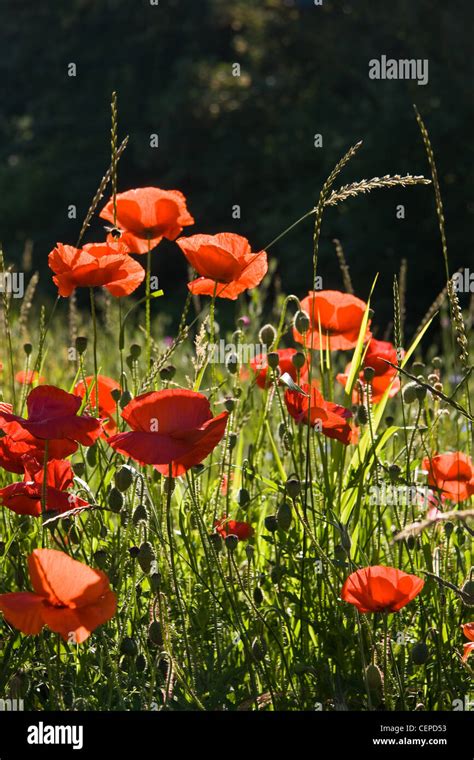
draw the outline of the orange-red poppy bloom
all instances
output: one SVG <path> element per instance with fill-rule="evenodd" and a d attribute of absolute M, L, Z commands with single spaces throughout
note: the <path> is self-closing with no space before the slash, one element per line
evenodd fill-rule
<path fill-rule="evenodd" d="M 109 444 L 117 451 L 132 458 L 143 465 L 154 465 L 157 470 L 164 475 L 170 474 L 174 477 L 182 475 L 191 467 L 201 463 L 211 452 L 223 438 L 228 416 L 226 411 L 213 418 L 208 400 L 203 394 L 187 390 L 173 389 L 146 393 L 137 397 L 126 406 L 122 413 L 122 417 L 132 429 L 132 432 L 120 433 L 108 439 Z"/>
<path fill-rule="evenodd" d="M 115 297 L 129 296 L 142 282 L 145 276 L 145 272 L 142 266 L 128 254 L 128 249 L 120 242 L 106 242 L 102 243 L 84 245 L 81 249 L 58 243 L 48 256 L 48 263 L 50 268 L 55 274 L 52 281 L 57 285 L 60 296 L 68 298 L 77 287 L 104 287 Z"/>
<path fill-rule="evenodd" d="M 99 374 L 97 377 L 97 385 L 95 382 L 95 376 L 89 376 L 77 383 L 74 389 L 74 394 L 84 399 L 87 390 L 91 388 L 88 398 L 89 406 L 94 410 L 97 404 L 97 390 L 98 396 L 99 414 L 102 419 L 104 430 L 111 435 L 115 433 L 117 428 L 116 423 L 116 416 L 117 404 L 111 394 L 115 390 L 120 390 L 120 384 L 111 378 Z"/>
<path fill-rule="evenodd" d="M 464 644 L 463 656 L 462 658 L 463 662 L 466 662 L 471 654 L 474 650 L 474 622 L 473 622 L 462 625 L 461 627 L 466 638 L 470 641 Z"/>
<path fill-rule="evenodd" d="M 318 388 L 314 380 L 311 387 L 305 382 L 300 384 L 300 388 L 307 395 L 303 395 L 299 391 L 287 389 L 285 393 L 285 402 L 289 413 L 298 424 L 302 423 L 314 426 L 319 425 L 322 432 L 327 437 L 339 440 L 346 445 L 356 442 L 357 429 L 351 427 L 348 421 L 352 416 L 351 411 L 342 406 L 325 400 Z"/>
<path fill-rule="evenodd" d="M 309 369 L 309 363 L 307 359 L 299 371 L 291 361 L 297 352 L 295 348 L 280 349 L 276 352 L 279 357 L 279 369 L 281 374 L 289 374 L 294 381 L 306 377 Z M 267 384 L 268 366 L 268 359 L 266 354 L 258 354 L 250 363 L 251 368 L 256 378 L 256 383 L 261 389 L 265 388 Z"/>
<path fill-rule="evenodd" d="M 268 266 L 266 252 L 252 253 L 250 245 L 247 239 L 234 233 L 220 233 L 215 235 L 208 235 L 200 234 L 189 237 L 181 237 L 176 241 L 190 264 L 201 276 L 188 284 L 189 291 L 197 295 L 206 295 L 235 300 L 244 291 L 255 287 L 260 283 L 267 272 Z"/>
<path fill-rule="evenodd" d="M 82 643 L 89 637 L 92 631 L 109 620 L 116 612 L 116 598 L 110 587 L 108 577 L 101 571 L 91 568 L 60 551 L 48 549 L 35 549 L 28 559 L 29 572 L 34 592 L 7 593 L 0 595 L 0 609 L 9 623 L 25 634 L 38 634 L 45 625 L 58 634 L 69 643 Z"/>
<path fill-rule="evenodd" d="M 456 503 L 469 499 L 474 493 L 474 468 L 471 458 L 466 454 L 462 452 L 449 452 L 449 453 L 434 455 L 431 459 L 427 457 L 423 460 L 422 468 L 428 471 L 428 484 L 432 487 L 439 489 L 445 497 Z"/>
<path fill-rule="evenodd" d="M 43 465 L 27 455 L 24 459 L 24 467 L 25 475 L 23 481 L 9 485 L 0 490 L 0 504 L 18 514 L 38 516 L 42 515 L 42 508 L 44 473 Z M 70 463 L 63 460 L 50 460 L 47 465 L 46 496 L 45 509 L 49 511 L 63 513 L 76 508 L 85 508 L 90 505 L 67 490 L 73 486 L 73 475 Z"/>
<path fill-rule="evenodd" d="M 309 291 L 308 296 L 301 301 L 301 309 L 306 312 L 310 320 L 310 326 L 308 332 L 303 336 L 297 329 L 293 328 L 294 339 L 310 348 L 315 349 L 345 350 L 354 348 L 357 344 L 360 328 L 367 306 L 362 300 L 350 294 L 331 290 L 323 290 L 321 291 Z M 368 327 L 363 341 L 366 342 L 372 336 Z"/>
<path fill-rule="evenodd" d="M 221 519 L 215 521 L 215 527 L 217 532 L 224 538 L 230 535 L 236 535 L 239 540 L 248 540 L 254 533 L 254 529 L 249 523 L 232 520 L 228 520 L 225 514 Z"/>
<path fill-rule="evenodd" d="M 40 384 L 45 382 L 45 377 L 39 375 L 38 371 L 30 370 L 20 371 L 15 375 L 15 380 L 19 383 L 25 385 Z"/>
<path fill-rule="evenodd" d="M 372 392 L 372 400 L 375 404 L 382 399 L 388 387 L 390 387 L 389 396 L 390 398 L 396 395 L 400 389 L 400 380 L 396 370 L 383 360 L 387 360 L 394 364 L 398 363 L 396 348 L 390 342 L 377 340 L 373 338 L 369 342 L 363 363 L 363 368 L 367 367 L 371 367 L 375 373 L 371 382 Z M 336 376 L 336 380 L 341 384 L 345 386 L 351 370 L 351 362 L 346 367 L 344 373 L 340 373 Z M 357 400 L 357 390 L 355 388 L 352 396 L 355 403 Z M 365 384 L 363 372 L 362 370 L 359 375 L 360 381 Z"/>
<path fill-rule="evenodd" d="M 0 404 L 0 425 L 3 431 L 8 434 L 12 441 L 33 444 L 39 439 L 51 441 L 65 440 L 71 442 L 66 447 L 71 453 L 77 449 L 77 443 L 87 446 L 92 445 L 101 432 L 101 425 L 98 419 L 84 415 L 77 414 L 81 405 L 81 399 L 76 396 L 54 386 L 44 385 L 32 389 L 27 398 L 28 419 L 12 414 L 7 404 Z"/>
<path fill-rule="evenodd" d="M 185 196 L 178 190 L 165 190 L 153 187 L 147 187 L 130 190 L 116 195 L 116 209 L 117 213 L 116 224 L 123 232 L 120 240 L 131 253 L 144 254 L 158 245 L 164 237 L 170 240 L 175 240 L 185 227 L 194 224 L 194 219 L 187 210 Z M 100 213 L 101 217 L 113 223 L 114 219 L 114 213 L 113 200 L 111 199 Z"/>
<path fill-rule="evenodd" d="M 46 441 L 29 435 L 27 440 L 16 441 L 7 435 L 0 439 L 0 467 L 9 472 L 21 474 L 24 472 L 24 458 L 26 454 L 41 463 L 44 463 L 44 457 Z M 64 440 L 48 441 L 48 459 L 63 459 L 76 451 L 78 445 L 74 442 L 63 439 Z M 0 404 L 0 407 L 6 407 L 5 411 L 11 413 L 12 409 L 10 405 Z"/>
<path fill-rule="evenodd" d="M 420 592 L 424 585 L 424 580 L 415 575 L 408 574 L 395 568 L 382 566 L 373 566 L 361 569 L 349 575 L 342 588 L 341 597 L 344 601 L 351 603 L 362 613 L 375 612 L 397 612 L 414 599 Z"/>

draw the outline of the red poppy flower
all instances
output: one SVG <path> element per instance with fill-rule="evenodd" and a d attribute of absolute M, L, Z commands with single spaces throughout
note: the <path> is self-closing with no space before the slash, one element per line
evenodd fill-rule
<path fill-rule="evenodd" d="M 53 281 L 57 286 L 60 297 L 69 297 L 76 287 L 95 287 L 104 286 L 115 298 L 130 295 L 141 283 L 146 275 L 142 266 L 128 255 L 128 249 L 120 242 L 106 242 L 95 244 L 88 244 L 80 249 L 59 243 L 48 256 L 48 263 L 54 274 Z"/>
<path fill-rule="evenodd" d="M 405 606 L 419 594 L 424 585 L 424 580 L 414 575 L 407 574 L 395 568 L 382 566 L 374 566 L 364 568 L 353 573 L 345 580 L 340 597 L 345 601 L 355 605 L 360 613 L 377 612 L 396 612 Z"/>
<path fill-rule="evenodd" d="M 15 380 L 19 383 L 25 385 L 40 384 L 45 382 L 45 379 L 42 375 L 41 377 L 38 372 L 33 370 L 19 371 L 15 376 Z"/>
<path fill-rule="evenodd" d="M 216 531 L 224 538 L 229 535 L 236 535 L 239 540 L 247 540 L 254 534 L 254 530 L 250 524 L 233 520 L 228 520 L 225 515 L 220 520 L 216 520 L 215 523 Z"/>
<path fill-rule="evenodd" d="M 86 390 L 92 387 L 88 399 L 90 408 L 95 408 L 97 403 L 97 389 L 98 391 L 99 413 L 101 418 L 107 418 L 103 424 L 104 430 L 110 435 L 116 432 L 117 428 L 116 423 L 116 413 L 117 405 L 111 394 L 112 390 L 121 390 L 120 384 L 114 380 L 108 377 L 99 374 L 97 377 L 97 385 L 95 382 L 95 376 L 87 376 L 84 381 L 77 382 L 73 393 L 83 399 L 86 394 Z"/>
<path fill-rule="evenodd" d="M 373 338 L 369 342 L 363 363 L 363 368 L 370 367 L 374 370 L 375 374 L 371 382 L 372 390 L 372 399 L 374 403 L 379 402 L 383 397 L 388 387 L 391 385 L 389 395 L 390 398 L 396 395 L 400 389 L 400 380 L 396 370 L 386 363 L 384 359 L 388 360 L 394 364 L 398 364 L 397 354 L 397 350 L 390 342 L 377 340 Z M 336 380 L 341 384 L 345 386 L 351 370 L 351 363 L 347 364 L 344 374 L 340 373 L 336 376 Z M 354 388 L 353 399 L 355 403 L 358 397 L 357 390 Z M 362 370 L 359 375 L 360 381 L 365 384 Z"/>
<path fill-rule="evenodd" d="M 45 625 L 53 631 L 59 633 L 67 643 L 82 643 L 88 638 L 93 630 L 107 621 L 116 613 L 116 596 L 110 589 L 108 577 L 101 571 L 93 569 L 62 552 L 49 549 L 35 549 L 28 559 L 29 572 L 34 592 L 9 593 L 0 595 L 0 609 L 9 623 L 25 634 L 38 634 Z"/>
<path fill-rule="evenodd" d="M 9 485 L 0 490 L 0 504 L 16 513 L 34 516 L 40 516 L 42 512 L 43 484 L 44 480 L 44 468 L 38 461 L 26 456 L 24 460 L 24 466 L 25 476 L 23 481 Z M 66 491 L 73 485 L 73 475 L 70 463 L 63 460 L 50 460 L 47 465 L 46 510 L 61 513 L 80 507 L 85 508 L 89 506 L 87 502 Z"/>
<path fill-rule="evenodd" d="M 367 306 L 362 300 L 350 294 L 331 290 L 311 291 L 301 302 L 301 309 L 306 312 L 310 320 L 310 328 L 304 337 L 295 327 L 293 331 L 294 338 L 297 342 L 304 343 L 310 348 L 317 349 L 329 347 L 330 350 L 345 350 L 354 348 L 357 344 L 360 328 Z M 364 341 L 370 340 L 371 335 L 368 327 Z"/>
<path fill-rule="evenodd" d="M 423 460 L 422 468 L 428 471 L 428 484 L 440 490 L 447 498 L 456 503 L 458 503 L 470 498 L 474 493 L 474 469 L 472 461 L 470 457 L 462 452 L 449 452 L 451 453 L 439 454 L 430 459 L 427 457 Z"/>
<path fill-rule="evenodd" d="M 117 216 L 116 221 L 117 226 L 123 230 L 121 241 L 131 253 L 142 254 L 157 246 L 164 237 L 170 240 L 175 240 L 185 227 L 194 224 L 194 219 L 187 210 L 185 196 L 178 190 L 165 190 L 153 187 L 146 187 L 131 190 L 117 194 L 116 199 Z M 100 213 L 101 217 L 113 223 L 114 219 L 113 200 L 111 199 Z"/>
<path fill-rule="evenodd" d="M 466 638 L 469 639 L 469 642 L 464 644 L 464 648 L 462 660 L 464 662 L 466 662 L 471 654 L 474 650 L 474 622 L 473 622 L 462 625 L 461 627 Z"/>
<path fill-rule="evenodd" d="M 129 424 L 133 432 L 120 433 L 110 438 L 109 443 L 114 449 L 144 465 L 154 465 L 156 469 L 167 476 L 171 465 L 171 476 L 176 477 L 185 473 L 189 468 L 202 462 L 221 440 L 224 434 L 228 415 L 226 411 L 213 418 L 208 399 L 202 394 L 187 390 L 174 389 L 147 393 L 137 397 L 126 406 L 122 413 L 123 419 Z"/>
<path fill-rule="evenodd" d="M 7 435 L 0 439 L 0 466 L 9 472 L 22 474 L 24 470 L 23 463 L 25 455 L 29 455 L 43 464 L 45 451 L 46 441 L 27 434 L 25 430 L 25 438 L 18 442 Z M 48 446 L 48 459 L 63 459 L 69 456 L 77 450 L 77 444 L 73 441 L 66 439 L 60 440 L 49 440 L 47 444 Z M 0 425 L 2 407 L 7 407 L 2 410 L 12 412 L 12 405 L 0 404 Z"/>
<path fill-rule="evenodd" d="M 212 236 L 200 234 L 189 237 L 181 237 L 176 241 L 190 264 L 201 276 L 187 285 L 192 294 L 214 296 L 234 300 L 245 290 L 256 287 L 260 283 L 267 272 L 268 266 L 266 252 L 252 253 L 250 245 L 247 239 L 234 233 L 221 233 Z"/>
<path fill-rule="evenodd" d="M 8 405 L 0 404 L 0 426 L 10 437 L 12 441 L 18 442 L 35 443 L 37 439 L 56 441 L 65 439 L 69 442 L 68 449 L 74 443 L 73 452 L 78 447 L 74 444 L 81 443 L 86 446 L 92 445 L 101 432 L 101 425 L 99 420 L 85 415 L 81 416 L 77 414 L 81 405 L 81 399 L 54 386 L 44 385 L 32 389 L 27 398 L 28 419 L 23 418 L 8 412 Z"/>
<path fill-rule="evenodd" d="M 298 424 L 302 423 L 321 426 L 323 434 L 330 438 L 336 439 L 347 445 L 355 442 L 357 431 L 349 425 L 348 420 L 352 417 L 352 413 L 344 407 L 325 400 L 318 388 L 316 382 L 312 383 L 310 395 L 310 385 L 305 382 L 300 384 L 301 390 L 308 395 L 303 395 L 297 391 L 285 390 L 285 402 L 289 413 Z"/>
<path fill-rule="evenodd" d="M 298 381 L 298 371 L 293 363 L 292 359 L 297 352 L 295 348 L 285 348 L 277 351 L 279 358 L 279 367 L 281 374 L 289 374 L 294 381 Z M 266 354 L 259 354 L 249 363 L 256 377 L 256 383 L 262 389 L 266 387 L 268 370 L 268 360 Z M 307 359 L 299 372 L 300 379 L 307 375 L 309 368 L 309 363 Z"/>

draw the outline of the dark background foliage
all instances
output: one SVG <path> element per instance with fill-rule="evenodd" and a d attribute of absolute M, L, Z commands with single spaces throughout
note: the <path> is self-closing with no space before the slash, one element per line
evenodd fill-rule
<path fill-rule="evenodd" d="M 231 230 L 248 236 L 255 249 L 263 246 L 315 203 L 323 181 L 348 147 L 362 137 L 364 145 L 341 177 L 341 183 L 388 173 L 430 173 L 411 105 L 416 102 L 429 129 L 437 157 L 446 213 L 451 269 L 469 264 L 468 238 L 474 211 L 472 192 L 472 66 L 470 53 L 471 0 L 451 4 L 432 0 L 324 0 L 320 8 L 309 0 L 161 0 L 156 7 L 147 0 L 71 0 L 67 2 L 3 0 L 0 53 L 0 233 L 7 259 L 20 265 L 26 239 L 33 242 L 33 267 L 40 270 L 43 290 L 53 293 L 46 256 L 57 240 L 74 244 L 85 212 L 109 161 L 109 106 L 112 89 L 118 91 L 120 134 L 130 134 L 130 143 L 119 167 L 119 190 L 148 185 L 182 189 L 197 223 L 185 233 Z M 445 283 L 432 188 L 417 187 L 394 191 L 379 191 L 328 211 L 323 227 L 319 273 L 324 277 L 324 287 L 341 287 L 332 238 L 341 238 L 359 296 L 366 297 L 376 270 L 381 273 L 376 300 L 379 321 L 390 320 L 392 279 L 404 256 L 408 261 L 408 325 L 413 327 Z M 304 296 L 311 283 L 311 220 L 307 220 L 273 249 L 285 291 Z M 426 87 L 410 81 L 371 81 L 368 76 L 368 60 L 385 55 L 396 58 L 428 58 L 430 79 Z M 180 298 L 187 271 L 176 245 L 164 242 L 155 260 L 165 292 Z M 96 221 L 87 239 L 100 239 L 103 229 Z M 398 203 L 406 204 L 406 220 L 397 220 L 395 210 Z M 77 204 L 78 220 L 68 220 L 67 205 Z M 151 133 L 159 134 L 159 149 L 150 148 Z M 241 205 L 241 220 L 232 220 L 233 205 Z M 241 64 L 241 77 L 232 77 L 232 63 Z M 323 148 L 314 148 L 314 134 L 323 135 Z M 77 65 L 77 77 L 68 77 L 68 63 Z"/>

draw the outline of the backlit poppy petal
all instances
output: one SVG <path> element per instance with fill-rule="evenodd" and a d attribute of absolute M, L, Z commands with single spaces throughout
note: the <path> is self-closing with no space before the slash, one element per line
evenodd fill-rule
<path fill-rule="evenodd" d="M 3 614 L 5 618 L 11 625 L 25 634 L 38 634 L 45 624 L 43 616 L 44 606 L 44 601 L 42 597 L 30 592 L 15 592 L 0 595 L 0 610 Z"/>

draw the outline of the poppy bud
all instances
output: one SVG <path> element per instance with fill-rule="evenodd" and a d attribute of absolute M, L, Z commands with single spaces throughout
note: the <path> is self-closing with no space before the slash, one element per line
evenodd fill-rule
<path fill-rule="evenodd" d="M 229 432 L 228 440 L 229 450 L 233 450 L 237 442 L 237 434 L 233 432 L 231 432 L 230 434 Z"/>
<path fill-rule="evenodd" d="M 300 311 L 296 312 L 294 319 L 294 326 L 298 332 L 302 334 L 306 333 L 309 329 L 310 325 L 310 320 L 308 315 L 306 312 L 300 310 Z"/>
<path fill-rule="evenodd" d="M 270 578 L 271 576 L 271 581 L 275 584 L 279 583 L 282 579 L 285 574 L 285 568 L 281 566 L 274 566 L 271 571 Z"/>
<path fill-rule="evenodd" d="M 23 347 L 24 351 L 27 356 L 31 355 L 33 348 L 32 344 L 30 343 L 25 343 Z"/>
<path fill-rule="evenodd" d="M 416 386 L 415 392 L 416 398 L 417 398 L 419 402 L 421 402 L 425 399 L 427 391 L 426 387 L 419 385 Z"/>
<path fill-rule="evenodd" d="M 389 415 L 385 417 L 385 422 L 387 426 L 388 427 L 392 426 L 394 421 L 394 417 L 390 415 Z"/>
<path fill-rule="evenodd" d="M 224 540 L 226 547 L 229 552 L 233 552 L 237 546 L 239 541 L 238 536 L 234 534 L 230 534 L 226 536 Z"/>
<path fill-rule="evenodd" d="M 138 653 L 138 646 L 136 642 L 133 638 L 129 637 L 125 637 L 122 641 L 120 646 L 120 650 L 121 654 L 128 656 L 135 657 Z"/>
<path fill-rule="evenodd" d="M 412 368 L 414 372 L 422 372 L 425 367 L 425 365 L 423 362 L 419 361 L 414 361 L 412 365 Z"/>
<path fill-rule="evenodd" d="M 129 554 L 132 559 L 136 559 L 138 557 L 140 549 L 136 546 L 133 546 L 129 548 Z"/>
<path fill-rule="evenodd" d="M 222 538 L 219 533 L 215 532 L 214 532 L 208 535 L 208 537 L 211 544 L 217 552 L 221 551 L 222 547 Z"/>
<path fill-rule="evenodd" d="M 72 465 L 72 467 L 73 471 L 76 476 L 80 477 L 84 474 L 85 468 L 85 466 L 83 462 L 77 462 Z"/>
<path fill-rule="evenodd" d="M 373 367 L 368 366 L 366 367 L 365 367 L 363 372 L 364 378 L 366 382 L 371 382 L 375 375 L 375 371 Z"/>
<path fill-rule="evenodd" d="M 76 350 L 79 355 L 83 355 L 85 352 L 87 348 L 88 341 L 87 337 L 83 336 L 78 336 L 77 338 L 76 336 L 75 344 Z"/>
<path fill-rule="evenodd" d="M 384 682 L 382 673 L 378 667 L 373 664 L 371 664 L 366 667 L 365 673 L 367 684 L 371 692 L 382 692 Z"/>
<path fill-rule="evenodd" d="M 148 513 L 145 504 L 138 504 L 133 513 L 132 517 L 132 521 L 135 527 L 141 522 L 148 522 Z"/>
<path fill-rule="evenodd" d="M 116 404 L 117 403 L 118 403 L 121 397 L 121 391 L 119 388 L 115 388 L 109 392 Z"/>
<path fill-rule="evenodd" d="M 108 500 L 109 507 L 113 512 L 118 513 L 122 508 L 124 504 L 124 498 L 121 492 L 116 487 L 111 488 L 109 493 Z"/>
<path fill-rule="evenodd" d="M 392 483 L 396 483 L 399 477 L 401 472 L 401 468 L 397 465 L 393 464 L 389 466 L 389 476 Z"/>
<path fill-rule="evenodd" d="M 96 466 L 97 458 L 97 447 L 95 445 L 88 447 L 86 454 L 86 459 L 88 464 L 92 467 Z"/>
<path fill-rule="evenodd" d="M 231 398 L 227 398 L 224 403 L 225 408 L 228 412 L 232 412 L 234 410 L 235 406 L 235 399 Z"/>
<path fill-rule="evenodd" d="M 161 581 L 161 574 L 157 571 L 151 573 L 149 579 L 151 590 L 155 593 L 159 592 Z"/>
<path fill-rule="evenodd" d="M 292 512 L 290 507 L 287 502 L 283 502 L 278 508 L 276 516 L 278 527 L 286 532 L 289 529 L 292 521 Z"/>
<path fill-rule="evenodd" d="M 276 331 L 274 327 L 270 324 L 265 324 L 261 329 L 259 333 L 259 339 L 260 343 L 268 347 L 272 345 L 276 338 Z"/>
<path fill-rule="evenodd" d="M 292 362 L 296 369 L 301 369 L 304 365 L 306 361 L 306 358 L 303 352 L 299 351 L 292 356 Z"/>
<path fill-rule="evenodd" d="M 438 391 L 439 392 L 443 392 L 443 384 L 440 382 L 438 382 L 434 384 L 434 390 Z"/>
<path fill-rule="evenodd" d="M 267 355 L 267 359 L 269 367 L 274 370 L 278 368 L 279 364 L 279 354 L 276 352 L 269 352 Z"/>
<path fill-rule="evenodd" d="M 133 480 L 133 475 L 131 469 L 126 464 L 119 469 L 115 473 L 114 482 L 115 480 L 115 485 L 119 491 L 123 492 L 127 491 L 132 484 Z"/>
<path fill-rule="evenodd" d="M 100 569 L 102 569 L 106 566 L 107 558 L 107 554 L 105 550 L 99 550 L 94 553 L 93 557 L 95 562 Z"/>
<path fill-rule="evenodd" d="M 366 406 L 361 404 L 357 406 L 357 409 L 355 415 L 355 419 L 358 425 L 364 425 L 368 423 L 369 419 L 368 410 Z"/>
<path fill-rule="evenodd" d="M 254 602 L 258 607 L 263 601 L 263 594 L 260 588 L 256 586 L 253 592 L 253 598 Z"/>
<path fill-rule="evenodd" d="M 301 482 L 297 477 L 293 476 L 287 479 L 285 486 L 288 494 L 292 499 L 297 498 L 301 490 Z"/>
<path fill-rule="evenodd" d="M 125 390 L 122 394 L 120 398 L 119 403 L 120 407 L 123 409 L 129 404 L 132 399 L 132 395 L 129 390 Z"/>
<path fill-rule="evenodd" d="M 29 690 L 30 684 L 30 680 L 28 674 L 23 670 L 18 670 L 15 674 L 10 682 L 10 693 L 11 697 L 17 699 L 25 697 Z"/>
<path fill-rule="evenodd" d="M 251 562 L 254 556 L 254 552 L 255 552 L 254 548 L 251 544 L 247 544 L 245 548 L 245 550 L 247 557 L 248 561 Z"/>
<path fill-rule="evenodd" d="M 144 655 L 143 654 L 139 654 L 136 658 L 135 663 L 135 667 L 138 673 L 139 672 L 144 672 L 146 668 L 146 659 Z"/>
<path fill-rule="evenodd" d="M 448 539 L 451 535 L 454 529 L 454 525 L 452 522 L 448 521 L 444 523 L 444 531 Z"/>
<path fill-rule="evenodd" d="M 250 500 L 250 496 L 249 491 L 245 488 L 241 488 L 237 493 L 237 495 L 236 500 L 239 505 L 239 506 L 243 508 L 247 506 Z"/>
<path fill-rule="evenodd" d="M 410 550 L 414 549 L 416 544 L 415 536 L 413 535 L 409 535 L 407 538 L 407 548 Z"/>
<path fill-rule="evenodd" d="M 464 603 L 468 606 L 474 606 L 474 580 L 467 580 L 463 585 L 461 590 L 469 599 L 463 599 Z"/>
<path fill-rule="evenodd" d="M 266 517 L 265 518 L 265 522 L 264 520 L 265 527 L 268 531 L 273 532 L 275 532 L 278 528 L 278 524 L 277 519 L 275 515 L 270 515 Z"/>
<path fill-rule="evenodd" d="M 342 525 L 340 531 L 341 541 L 341 545 L 347 554 L 349 554 L 351 550 L 351 539 L 346 527 Z"/>
<path fill-rule="evenodd" d="M 150 625 L 148 631 L 148 636 L 151 642 L 160 647 L 163 643 L 162 627 L 160 622 L 154 620 Z"/>
<path fill-rule="evenodd" d="M 266 645 L 264 641 L 257 638 L 255 638 L 252 643 L 251 647 L 252 649 L 252 653 L 254 657 L 258 662 L 264 659 L 267 649 Z"/>
<path fill-rule="evenodd" d="M 238 359 L 236 355 L 237 354 L 230 354 L 227 359 L 226 362 L 226 367 L 230 374 L 234 374 L 237 372 L 238 366 Z"/>
<path fill-rule="evenodd" d="M 418 642 L 412 647 L 411 652 L 411 656 L 412 660 L 415 665 L 421 665 L 425 664 L 428 659 L 429 655 L 429 650 L 427 646 L 424 642 Z"/>
<path fill-rule="evenodd" d="M 6 545 L 4 541 L 0 541 L 0 556 L 3 556 L 5 552 Z"/>
<path fill-rule="evenodd" d="M 431 364 L 432 363 L 433 368 L 438 369 L 440 369 L 441 368 L 443 364 L 443 360 L 441 357 L 437 356 L 433 357 Z"/>
<path fill-rule="evenodd" d="M 140 345 L 138 344 L 132 344 L 130 347 L 130 356 L 131 356 L 133 360 L 137 360 L 140 356 L 142 350 Z"/>
<path fill-rule="evenodd" d="M 403 388 L 402 393 L 403 399 L 406 404 L 410 404 L 414 402 L 417 398 L 416 394 L 417 382 L 408 382 Z"/>
<path fill-rule="evenodd" d="M 150 572 L 153 561 L 155 561 L 156 557 L 153 548 L 149 542 L 143 542 L 140 547 L 137 559 L 142 570 L 146 575 Z"/>

